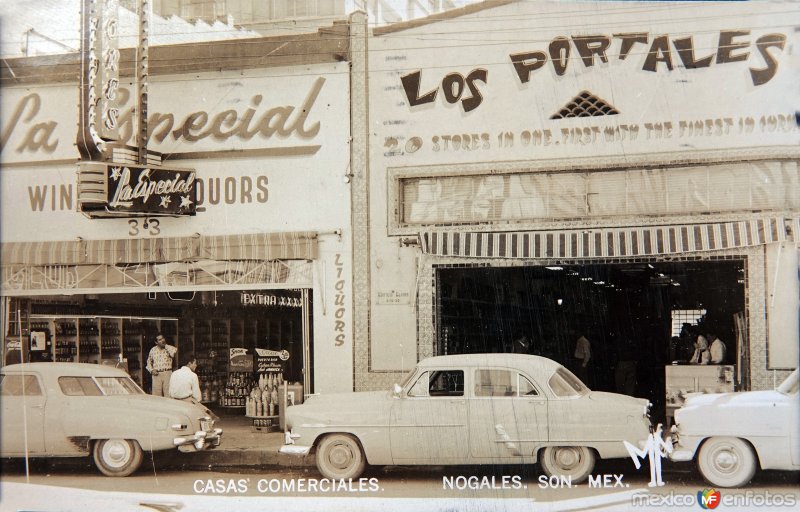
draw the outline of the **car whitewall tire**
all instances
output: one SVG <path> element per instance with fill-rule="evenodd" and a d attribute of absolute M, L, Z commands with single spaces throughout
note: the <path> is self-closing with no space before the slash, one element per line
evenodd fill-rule
<path fill-rule="evenodd" d="M 137 441 L 133 440 L 118 439 L 96 440 L 93 449 L 93 459 L 100 472 L 107 476 L 118 477 L 125 477 L 135 472 L 141 465 L 143 458 L 142 450 Z"/>
<path fill-rule="evenodd" d="M 749 444 L 744 440 L 733 437 L 712 437 L 703 444 L 697 457 L 698 467 L 703 477 L 710 483 L 719 487 L 741 487 L 748 483 L 754 475 L 758 465 L 755 453 Z"/>
<path fill-rule="evenodd" d="M 316 451 L 316 465 L 321 474 L 327 478 L 334 479 L 341 479 L 358 478 L 363 472 L 366 466 L 366 461 L 359 442 L 354 437 L 344 434 L 333 434 L 325 436 L 319 444 Z"/>
<path fill-rule="evenodd" d="M 547 476 L 570 477 L 572 483 L 581 483 L 586 479 L 594 467 L 595 459 L 594 452 L 590 449 L 586 447 L 574 446 L 549 446 L 544 449 L 539 460 L 542 469 Z"/>

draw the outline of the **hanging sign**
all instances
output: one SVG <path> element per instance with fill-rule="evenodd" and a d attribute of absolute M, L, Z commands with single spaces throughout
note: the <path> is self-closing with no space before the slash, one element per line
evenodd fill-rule
<path fill-rule="evenodd" d="M 83 0 L 81 27 L 81 61 L 79 123 L 77 145 L 82 157 L 88 160 L 101 160 L 106 153 L 105 142 L 119 140 L 119 118 L 120 114 L 119 73 L 120 53 L 118 47 L 118 39 L 119 25 L 117 0 Z"/>
<path fill-rule="evenodd" d="M 197 196 L 196 191 L 195 171 L 188 169 L 164 168 L 91 162 L 79 164 L 78 193 L 79 210 L 91 217 L 150 216 L 195 216 Z"/>
<path fill-rule="evenodd" d="M 276 351 L 256 348 L 257 370 L 258 373 L 283 373 L 285 364 L 290 356 L 289 352 L 285 350 L 280 351 Z"/>

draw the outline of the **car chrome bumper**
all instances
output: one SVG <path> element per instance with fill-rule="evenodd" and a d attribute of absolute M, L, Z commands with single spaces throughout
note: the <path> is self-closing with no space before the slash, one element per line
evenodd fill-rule
<path fill-rule="evenodd" d="M 312 447 L 310 446 L 304 446 L 292 444 L 283 445 L 279 450 L 279 453 L 291 455 L 296 456 L 303 456 L 307 455 L 310 451 Z"/>
<path fill-rule="evenodd" d="M 178 447 L 180 451 L 185 452 L 198 451 L 206 449 L 213 449 L 220 445 L 222 434 L 222 428 L 215 428 L 211 431 L 198 431 L 191 435 L 175 437 L 173 440 L 173 444 Z"/>

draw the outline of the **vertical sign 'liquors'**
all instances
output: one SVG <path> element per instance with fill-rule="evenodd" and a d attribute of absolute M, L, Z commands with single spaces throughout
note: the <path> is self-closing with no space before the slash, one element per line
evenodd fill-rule
<path fill-rule="evenodd" d="M 97 160 L 103 158 L 105 142 L 119 140 L 118 119 L 120 114 L 119 97 L 119 72 L 120 54 L 118 46 L 118 0 L 83 0 L 81 23 L 81 60 L 79 122 L 77 144 L 82 157 L 89 160 Z"/>

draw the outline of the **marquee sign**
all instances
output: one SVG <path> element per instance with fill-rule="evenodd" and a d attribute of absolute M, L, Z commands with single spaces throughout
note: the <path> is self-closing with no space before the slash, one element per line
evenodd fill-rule
<path fill-rule="evenodd" d="M 78 193 L 79 210 L 91 217 L 168 216 L 179 216 L 196 215 L 196 190 L 195 171 L 188 169 L 162 168 L 95 162 L 79 164 Z"/>

